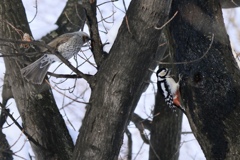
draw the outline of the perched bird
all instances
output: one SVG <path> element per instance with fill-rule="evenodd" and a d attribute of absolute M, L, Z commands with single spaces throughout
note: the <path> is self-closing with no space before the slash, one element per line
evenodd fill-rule
<path fill-rule="evenodd" d="M 57 54 L 61 54 L 65 59 L 69 59 L 78 53 L 83 45 L 90 40 L 90 38 L 88 34 L 84 32 L 80 31 L 77 32 L 67 33 L 60 36 L 55 39 L 49 43 L 47 44 L 55 50 Z M 56 55 L 52 54 L 48 51 L 46 50 L 44 55 L 34 62 L 24 68 L 21 69 L 21 72 L 22 76 L 26 78 L 26 80 L 34 84 L 42 84 L 43 81 L 51 64 L 55 62 L 56 61 L 61 61 Z"/>
<path fill-rule="evenodd" d="M 167 68 L 162 68 L 158 70 L 156 74 L 157 78 L 157 85 L 160 92 L 161 92 L 165 99 L 165 101 L 169 107 L 175 109 L 175 108 L 179 108 L 181 110 L 185 113 L 185 108 L 181 105 L 180 98 L 179 83 L 181 79 L 181 77 L 179 77 L 179 81 L 176 83 L 172 77 L 170 75 L 170 70 Z"/>

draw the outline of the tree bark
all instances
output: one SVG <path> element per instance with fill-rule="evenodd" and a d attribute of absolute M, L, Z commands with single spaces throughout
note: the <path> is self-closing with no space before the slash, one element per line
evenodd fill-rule
<path fill-rule="evenodd" d="M 179 154 L 179 149 L 181 137 L 182 114 L 180 110 L 178 110 L 175 112 L 166 105 L 162 95 L 158 94 L 157 92 L 156 99 L 156 100 L 154 112 L 154 117 L 151 130 L 151 141 L 149 156 L 149 160 L 178 160 Z"/>
<path fill-rule="evenodd" d="M 23 122 L 24 131 L 28 133 L 36 142 L 30 141 L 31 144 L 36 157 L 36 159 L 42 160 L 49 159 L 69 159 L 72 155 L 73 147 L 73 143 L 65 124 L 63 119 L 57 107 L 53 96 L 50 87 L 45 83 L 39 86 L 31 84 L 27 82 L 21 77 L 20 68 L 24 67 L 24 63 L 23 58 L 18 58 L 14 57 L 5 57 L 4 60 L 6 68 L 5 80 L 8 82 Z M 27 33 L 31 34 L 26 17 L 24 8 L 21 1 L 8 0 L 4 0 L 0 2 L 0 12 L 1 28 L 0 37 L 3 38 L 21 40 L 22 33 Z M 13 44 L 5 43 L 6 45 L 2 46 L 2 54 L 13 54 L 13 55 L 19 51 L 19 44 Z"/>
<path fill-rule="evenodd" d="M 102 65 L 92 81 L 92 94 L 90 100 L 90 105 L 87 106 L 86 114 L 81 127 L 74 152 L 74 159 L 83 160 L 89 159 L 93 160 L 106 159 L 117 159 L 121 145 L 124 131 L 128 123 L 130 117 L 140 97 L 143 90 L 146 85 L 145 81 L 149 80 L 150 76 L 152 73 L 148 68 L 154 68 L 157 66 L 155 57 L 159 58 L 156 52 L 161 31 L 154 29 L 156 25 L 161 26 L 166 22 L 169 12 L 171 1 L 161 1 L 155 0 L 151 1 L 145 0 L 140 1 L 134 0 L 131 2 L 126 15 L 120 28 L 116 39 L 107 59 Z"/>
<path fill-rule="evenodd" d="M 163 96 L 158 91 L 155 97 L 154 115 L 152 123 L 151 131 L 151 135 L 149 155 L 149 159 L 152 160 L 157 160 L 161 159 L 165 160 L 178 160 L 179 154 L 179 149 L 181 137 L 182 114 L 182 111 L 181 111 L 177 109 L 176 112 L 175 112 L 167 106 Z M 176 73 L 176 68 L 174 67 L 174 63 L 172 57 L 168 55 L 173 55 L 171 46 L 169 46 L 170 40 L 168 36 L 169 35 L 168 30 L 169 29 L 165 29 L 163 35 L 161 39 L 160 44 L 166 43 L 167 44 L 165 48 L 161 47 L 159 47 L 157 52 L 162 55 L 160 59 L 157 61 L 163 61 L 161 60 L 167 61 L 173 63 L 168 63 L 172 66 L 171 69 L 171 75 L 173 76 L 174 73 Z M 160 68 L 166 67 L 169 68 L 169 65 L 165 64 L 160 64 L 159 67 Z M 164 59 L 163 56 L 164 57 L 169 57 Z M 175 79 L 176 81 L 179 79 Z"/>
<path fill-rule="evenodd" d="M 85 11 L 81 4 L 76 0 L 68 0 L 66 5 L 62 13 L 58 19 L 56 23 L 57 26 L 58 24 L 58 28 L 55 30 L 46 35 L 47 36 L 42 37 L 42 40 L 44 40 L 44 42 L 48 43 L 55 38 L 65 33 L 67 33 L 80 30 L 81 29 L 82 31 L 86 20 L 86 18 Z"/>
<path fill-rule="evenodd" d="M 12 156 L 13 152 L 12 152 L 8 143 L 6 139 L 5 135 L 2 131 L 2 128 L 0 128 L 1 129 L 0 132 L 0 159 L 3 160 L 12 160 L 13 158 Z"/>
<path fill-rule="evenodd" d="M 239 82 L 240 75 L 238 66 L 232 54 L 228 37 L 224 26 L 222 14 L 219 2 L 215 0 L 174 0 L 171 13 L 179 12 L 170 24 L 170 29 L 173 40 L 174 40 L 172 44 L 174 48 L 176 61 L 181 63 L 178 66 L 179 72 L 184 76 L 181 85 L 182 97 L 187 110 L 187 116 L 194 134 L 200 144 L 207 159 L 215 159 L 219 160 L 226 159 L 238 159 L 240 156 L 240 152 L 239 148 L 240 140 L 239 136 L 240 132 L 239 128 L 240 98 L 240 86 Z M 211 44 L 212 38 L 213 40 L 212 46 Z"/>
<path fill-rule="evenodd" d="M 220 1 L 222 8 L 235 8 L 240 6 L 240 0 L 220 0 Z"/>

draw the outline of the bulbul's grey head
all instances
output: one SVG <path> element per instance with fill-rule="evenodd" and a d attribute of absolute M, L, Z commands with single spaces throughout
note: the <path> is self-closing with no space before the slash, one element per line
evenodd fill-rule
<path fill-rule="evenodd" d="M 78 32 L 67 33 L 60 36 L 56 38 L 52 41 L 49 43 L 47 44 L 51 47 L 57 50 L 58 47 L 65 43 L 70 43 L 65 45 L 76 45 L 76 43 L 79 43 L 82 47 L 82 45 L 90 40 L 91 40 L 91 39 L 87 33 L 80 31 L 76 31 Z M 46 51 L 47 51 L 47 49 L 43 50 Z"/>

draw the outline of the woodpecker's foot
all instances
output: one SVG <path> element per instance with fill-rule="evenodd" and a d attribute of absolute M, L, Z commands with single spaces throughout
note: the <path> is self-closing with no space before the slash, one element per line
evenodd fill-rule
<path fill-rule="evenodd" d="M 178 83 L 181 81 L 183 76 L 181 75 L 183 74 L 179 74 L 178 79 L 179 77 Z"/>

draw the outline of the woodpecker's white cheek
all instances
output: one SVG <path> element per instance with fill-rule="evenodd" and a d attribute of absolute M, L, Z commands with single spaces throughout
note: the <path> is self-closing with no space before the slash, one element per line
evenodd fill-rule
<path fill-rule="evenodd" d="M 166 83 L 167 81 L 168 86 L 171 86 L 169 87 L 172 95 L 174 95 L 178 89 L 179 88 L 179 84 L 175 82 L 173 78 L 166 78 Z"/>
<path fill-rule="evenodd" d="M 163 79 L 159 77 L 157 77 L 158 82 L 159 81 L 162 81 Z"/>

